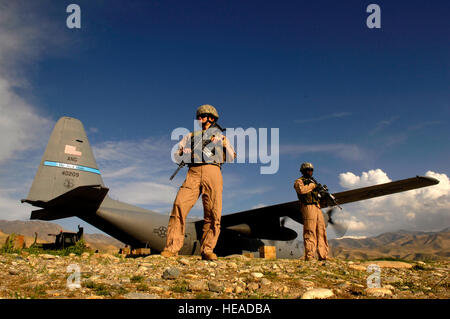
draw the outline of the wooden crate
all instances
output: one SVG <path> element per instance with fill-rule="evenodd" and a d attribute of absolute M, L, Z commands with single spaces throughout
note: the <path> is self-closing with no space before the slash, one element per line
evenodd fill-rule
<path fill-rule="evenodd" d="M 150 255 L 150 248 L 137 248 L 133 250 L 132 254 L 135 255 Z"/>
<path fill-rule="evenodd" d="M 276 247 L 274 246 L 261 246 L 259 249 L 260 258 L 271 259 L 275 259 L 276 257 Z"/>

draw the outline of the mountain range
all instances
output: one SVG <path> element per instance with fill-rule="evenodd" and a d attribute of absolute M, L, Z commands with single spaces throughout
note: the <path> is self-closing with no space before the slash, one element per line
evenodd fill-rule
<path fill-rule="evenodd" d="M 54 223 L 42 221 L 22 221 L 18 220 L 14 221 L 0 220 L 0 246 L 4 244 L 7 236 L 12 233 L 23 235 L 25 236 L 25 241 L 28 248 L 34 241 L 35 233 L 37 233 L 37 243 L 47 243 L 55 241 L 55 237 L 48 234 L 57 234 L 61 231 L 66 231 L 59 225 Z M 83 236 L 88 246 L 93 249 L 105 252 L 117 253 L 119 249 L 125 246 L 123 243 L 109 236 L 101 234 L 90 234 L 84 233 Z M 75 232 L 78 230 L 69 230 Z"/>
<path fill-rule="evenodd" d="M 450 226 L 440 231 L 436 232 L 408 231 L 404 230 L 383 233 L 377 236 L 364 238 L 355 238 L 345 237 L 338 239 L 333 239 L 329 240 L 330 250 L 330 255 L 333 257 L 350 260 L 355 259 L 362 259 L 393 258 L 409 260 L 418 260 L 445 259 L 450 258 Z M 33 244 L 35 233 L 38 233 L 37 242 L 53 242 L 55 237 L 47 234 L 58 234 L 63 228 L 59 225 L 54 223 L 42 221 L 12 221 L 0 220 L 0 246 L 4 243 L 7 235 L 12 233 L 24 235 L 28 247 L 32 242 Z M 119 248 L 125 247 L 123 243 L 109 236 L 102 234 L 86 234 L 85 232 L 84 237 L 86 242 L 92 249 L 107 252 L 118 252 Z"/>
<path fill-rule="evenodd" d="M 387 232 L 374 237 L 362 238 L 349 238 L 333 239 L 329 241 L 332 256 L 344 259 L 360 259 L 395 258 L 409 260 L 441 259 L 450 257 L 450 227 L 437 232 L 428 232 L 400 230 L 395 232 Z"/>

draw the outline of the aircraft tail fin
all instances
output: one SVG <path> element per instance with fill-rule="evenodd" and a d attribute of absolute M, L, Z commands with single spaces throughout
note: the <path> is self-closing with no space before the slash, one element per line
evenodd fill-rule
<path fill-rule="evenodd" d="M 72 210 L 70 206 L 76 207 L 78 209 L 82 208 L 77 201 L 87 196 L 95 196 L 94 193 L 101 194 L 105 189 L 106 191 L 101 199 L 102 201 L 108 189 L 105 188 L 83 125 L 78 119 L 67 117 L 63 117 L 58 120 L 55 126 L 52 133 L 33 182 L 27 198 L 22 200 L 35 206 L 42 207 L 46 210 L 54 212 L 56 207 L 62 208 L 63 202 L 65 214 Z M 61 218 L 70 217 L 64 216 L 61 209 Z M 42 213 L 33 215 L 43 217 Z M 104 190 L 99 193 L 97 189 Z"/>

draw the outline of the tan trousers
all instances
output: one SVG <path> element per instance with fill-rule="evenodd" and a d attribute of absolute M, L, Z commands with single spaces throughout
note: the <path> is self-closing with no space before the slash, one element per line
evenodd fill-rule
<path fill-rule="evenodd" d="M 183 247 L 185 228 L 185 223 L 187 215 L 198 199 L 201 193 L 204 210 L 204 220 L 203 233 L 201 243 L 201 253 L 212 253 L 216 245 L 220 232 L 220 224 L 222 208 L 222 199 L 223 181 L 221 171 L 219 167 L 215 165 L 202 165 L 189 168 L 186 179 L 180 188 L 177 194 L 169 221 L 165 251 L 177 252 Z"/>
<path fill-rule="evenodd" d="M 303 234 L 305 253 L 305 260 L 309 260 L 315 258 L 316 251 L 317 251 L 319 259 L 327 259 L 329 249 L 327 239 L 325 223 L 323 217 L 321 210 L 315 205 L 301 205 L 301 209 L 303 217 Z"/>

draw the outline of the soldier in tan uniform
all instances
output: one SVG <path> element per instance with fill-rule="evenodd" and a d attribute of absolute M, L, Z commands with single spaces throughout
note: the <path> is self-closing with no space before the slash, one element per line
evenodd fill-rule
<path fill-rule="evenodd" d="M 305 260 L 311 260 L 315 258 L 316 251 L 317 251 L 319 260 L 326 260 L 328 255 L 329 250 L 327 241 L 326 228 L 322 212 L 320 209 L 319 193 L 314 182 L 310 178 L 312 177 L 314 168 L 311 163 L 303 163 L 300 168 L 300 170 L 303 176 L 297 179 L 294 184 L 300 203 L 300 208 L 303 221 L 303 235 L 305 256 Z"/>
<path fill-rule="evenodd" d="M 236 156 L 234 151 L 226 137 L 222 135 L 211 137 L 211 142 L 217 146 L 212 149 L 218 153 L 211 157 L 205 156 L 201 149 L 199 156 L 196 145 L 194 150 L 195 139 L 204 137 L 208 132 L 207 130 L 216 123 L 219 117 L 217 110 L 211 105 L 202 105 L 197 109 L 196 116 L 197 120 L 201 121 L 202 131 L 192 132 L 188 134 L 180 141 L 178 150 L 175 154 L 175 158 L 179 159 L 183 157 L 189 168 L 186 179 L 180 188 L 175 199 L 169 222 L 167 236 L 166 246 L 161 255 L 167 257 L 177 256 L 179 251 L 183 245 L 185 229 L 185 222 L 187 215 L 198 199 L 201 193 L 204 210 L 204 218 L 203 235 L 201 241 L 201 251 L 202 259 L 207 260 L 216 260 L 217 258 L 213 251 L 216 245 L 220 230 L 220 225 L 222 206 L 222 196 L 223 184 L 221 170 L 221 166 L 224 161 L 233 161 Z"/>

